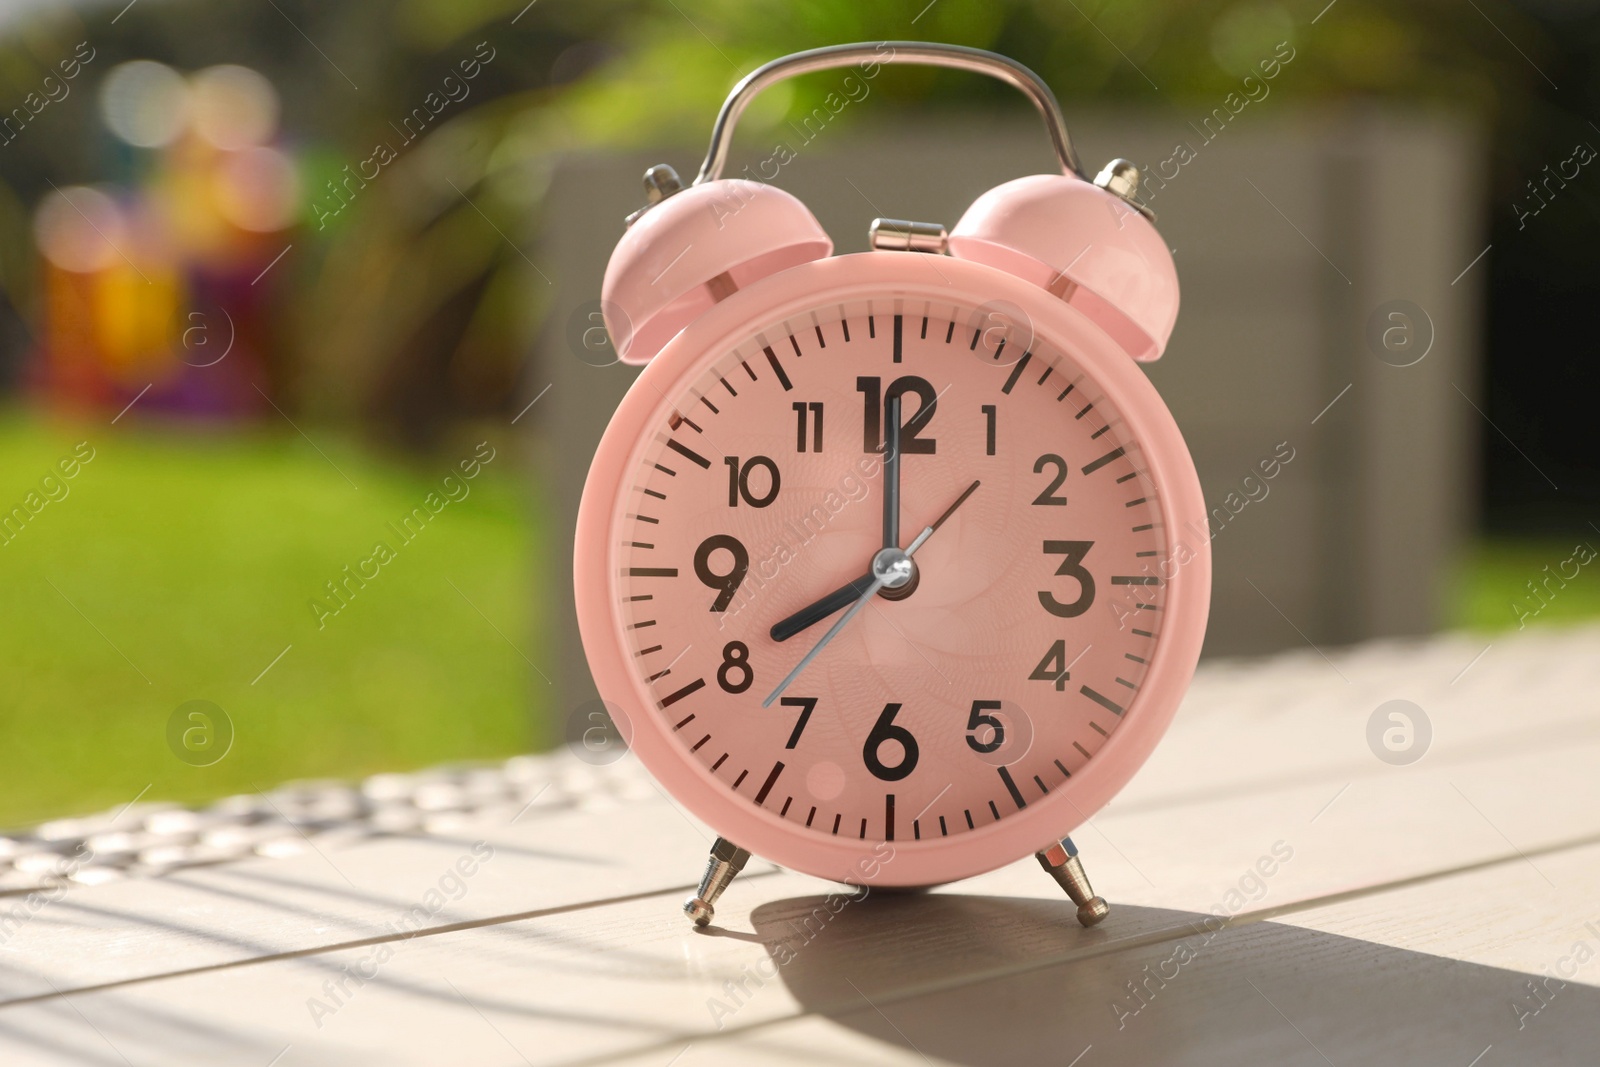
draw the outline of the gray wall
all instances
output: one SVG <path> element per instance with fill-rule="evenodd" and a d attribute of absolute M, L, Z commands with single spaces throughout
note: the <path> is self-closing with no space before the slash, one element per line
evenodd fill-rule
<path fill-rule="evenodd" d="M 1183 306 L 1166 357 L 1147 368 L 1191 445 L 1209 505 L 1225 509 L 1229 493 L 1284 441 L 1295 455 L 1260 498 L 1214 528 L 1215 585 L 1207 654 L 1227 654 L 1429 631 L 1439 622 L 1450 565 L 1467 531 L 1477 403 L 1480 264 L 1453 282 L 1486 244 L 1478 178 L 1481 149 L 1473 131 L 1447 116 L 1380 112 L 1308 113 L 1287 108 L 1242 114 L 1210 142 L 1173 114 L 1100 114 L 1071 120 L 1081 156 L 1091 172 L 1116 154 L 1153 169 L 1184 140 L 1196 153 L 1151 199 L 1183 286 Z M 698 143 L 636 156 L 566 159 L 549 187 L 537 258 L 557 285 L 529 381 L 529 398 L 548 383 L 551 390 L 529 414 L 547 464 L 552 554 L 540 595 L 550 603 L 558 708 L 570 709 L 593 695 L 572 615 L 570 549 L 576 508 L 590 457 L 611 411 L 637 372 L 620 365 L 596 368 L 574 353 L 571 326 L 597 298 L 605 266 L 626 214 L 641 203 L 639 177 L 649 163 L 668 162 L 692 176 L 704 147 Z M 1054 169 L 1042 131 L 1033 124 L 923 122 L 880 129 L 830 127 L 804 147 L 793 130 L 782 133 L 799 151 L 775 181 L 811 206 L 842 252 L 865 250 L 868 223 L 877 215 L 953 223 L 980 192 L 1010 178 Z M 1380 359 L 1366 336 L 1374 309 L 1399 298 L 1423 308 L 1433 330 L 1426 358 L 1405 368 Z M 751 134 L 726 173 L 768 157 L 774 137 Z M 1429 330 L 1416 320 L 1417 344 Z"/>

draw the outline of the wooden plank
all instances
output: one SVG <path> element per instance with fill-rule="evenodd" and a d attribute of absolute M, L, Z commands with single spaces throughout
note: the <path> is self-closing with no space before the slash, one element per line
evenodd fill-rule
<path fill-rule="evenodd" d="M 710 833 L 645 785 L 651 798 L 587 811 L 540 812 L 464 821 L 458 833 L 370 839 L 340 849 L 330 844 L 294 858 L 251 861 L 183 871 L 167 877 L 76 888 L 52 896 L 0 898 L 0 1003 L 80 988 L 194 970 L 437 929 L 659 893 L 684 894 L 695 885 L 711 840 Z M 773 868 L 758 859 L 747 870 L 758 875 Z"/>
<path fill-rule="evenodd" d="M 1019 1062 L 1218 1065 L 1265 1063 L 1322 1067 L 1330 1063 L 1565 1064 L 1593 1062 L 1600 1031 L 1600 849 L 1590 846 L 1539 858 L 1537 868 L 1519 859 L 1487 869 L 1349 899 L 1263 921 L 1223 928 L 910 998 L 857 995 L 857 1003 L 839 1011 L 838 989 L 853 984 L 848 960 L 796 957 L 782 979 L 813 1012 L 791 1022 L 667 1041 L 620 1063 L 631 1065 L 660 1064 L 675 1054 L 678 1067 L 760 1062 L 866 1062 L 896 1064 Z"/>
<path fill-rule="evenodd" d="M 721 931 L 691 933 L 668 895 L 579 909 L 408 941 L 379 965 L 373 948 L 348 949 L 75 995 L 70 1001 L 132 1060 L 161 1051 L 161 1063 L 265 1060 L 291 1044 L 281 1067 L 353 1055 L 384 1063 L 517 1062 L 508 1044 L 533 1063 L 653 1050 L 663 1063 L 675 1048 L 737 1027 L 776 1027 L 805 1012 L 850 1013 L 858 996 L 891 1003 L 948 995 L 937 991 L 1082 965 L 1171 945 L 1214 908 L 1251 915 L 1489 862 L 1490 880 L 1581 838 L 1600 839 L 1600 745 L 1424 770 L 1416 768 L 1353 784 L 1330 808 L 1322 786 L 1104 819 L 1104 843 L 1080 836 L 1099 886 L 1118 903 L 1107 926 L 1083 932 L 1070 920 L 1071 908 L 1031 861 L 925 895 L 882 895 L 832 911 L 821 901 L 829 886 L 793 873 L 737 882 L 720 907 Z M 854 983 L 820 991 L 799 983 L 813 955 Z M 63 1005 L 53 999 L 0 1011 L 24 1030 Z M 375 978 L 335 999 L 324 983 L 376 966 Z M 755 985 L 780 942 L 796 946 L 796 962 Z M 1255 866 L 1281 839 L 1294 853 L 1264 877 Z M 998 1032 L 989 1021 L 945 1002 L 942 1010 L 974 1030 Z M 730 987 L 750 989 L 729 1019 L 712 1002 L 730 1003 Z M 1070 983 L 1047 998 L 1060 1007 L 1079 987 Z M 1249 1016 L 1249 1033 L 1265 1034 L 1264 1017 Z M 197 1017 L 211 1029 L 201 1036 L 186 1030 Z"/>
<path fill-rule="evenodd" d="M 1318 930 L 1286 927 L 1298 917 L 1225 930 L 1210 941 L 1193 931 L 1195 912 L 1165 917 L 1197 950 L 1132 1018 L 1126 985 L 1174 958 L 1179 937 L 1123 943 L 1119 952 L 1082 953 L 1064 964 L 1004 974 L 909 998 L 876 989 L 859 975 L 862 960 L 882 956 L 883 942 L 926 947 L 918 965 L 956 969 L 976 955 L 994 959 L 993 931 L 1013 943 L 1063 930 L 1013 899 L 932 896 L 899 901 L 900 916 L 865 907 L 841 912 L 827 933 L 795 956 L 729 1016 L 722 1030 L 672 1034 L 669 1023 L 704 1005 L 635 1000 L 637 972 L 592 951 L 541 969 L 537 949 L 507 973 L 483 976 L 467 958 L 420 981 L 376 985 L 357 991 L 312 1044 L 261 1027 L 338 970 L 307 968 L 289 997 L 259 996 L 219 1020 L 210 1001 L 160 1002 L 102 994 L 72 999 L 94 1026 L 78 1025 L 57 1001 L 7 1012 L 6 1033 L 46 1030 L 35 1009 L 55 1008 L 56 1030 L 67 1047 L 91 1051 L 100 1031 L 133 1061 L 160 1051 L 163 1063 L 266 1061 L 288 1046 L 283 1065 L 330 1062 L 436 1063 L 516 1062 L 513 1050 L 533 1062 L 606 1062 L 620 1044 L 644 1041 L 638 1063 L 664 1063 L 687 1044 L 695 1047 L 686 1063 L 797 1059 L 810 1047 L 811 1062 L 889 1062 L 897 1044 L 908 1057 L 973 1062 L 1051 1053 L 1064 1064 L 1084 1045 L 1096 1045 L 1101 1063 L 1321 1062 L 1273 1012 L 1282 1010 L 1338 1063 L 1379 1061 L 1372 1040 L 1388 1040 L 1396 1055 L 1433 1050 L 1427 1061 L 1467 1063 L 1482 1045 L 1457 1058 L 1458 1046 L 1503 1041 L 1515 1035 L 1510 1007 L 1523 978 L 1503 963 L 1451 959 Z M 1409 913 L 1375 897 L 1391 928 L 1448 938 L 1465 917 L 1479 922 L 1525 900 L 1530 882 L 1502 901 L 1492 892 L 1520 860 L 1425 888 Z M 1594 992 L 1567 987 L 1556 1004 L 1571 1013 L 1541 1012 L 1517 1062 L 1558 1062 L 1557 1054 L 1594 1039 Z M 1545 907 L 1501 946 L 1527 946 L 1518 967 L 1546 952 L 1557 961 L 1588 908 L 1558 914 Z M 605 999 L 552 996 L 551 972 L 609 978 Z M 780 996 L 813 1016 L 796 1023 L 757 1009 Z M 1597 856 L 1589 849 L 1574 884 L 1592 894 Z M 185 1032 L 183 1006 L 209 1020 L 213 1033 L 197 1036 Z M 735 1002 L 714 980 L 748 980 L 743 969 L 712 975 L 707 996 Z M 1484 903 L 1477 909 L 1439 909 L 1438 897 Z M 1572 875 L 1559 856 L 1543 862 L 1564 884 Z M 60 1062 L 33 1058 L 10 1043 L 7 1063 Z M 1306 914 L 1326 926 L 1347 903 Z M 1271 1002 L 1257 1002 L 1245 979 L 1253 981 Z M 1503 1007 L 1503 1026 L 1483 1027 Z"/>
<path fill-rule="evenodd" d="M 1529 752 L 1600 739 L 1600 697 L 1596 697 L 1600 627 L 1589 625 L 1561 629 L 1541 628 L 1487 638 L 1462 633 L 1423 641 L 1376 642 L 1352 649 L 1305 650 L 1264 659 L 1210 662 L 1202 667 L 1169 732 L 1144 769 L 1113 802 L 1108 811 L 1149 810 L 1190 801 L 1321 781 L 1336 787 L 1353 779 L 1391 775 L 1397 769 L 1377 759 L 1367 744 L 1367 720 L 1386 700 L 1407 699 L 1418 705 L 1431 722 L 1432 742 L 1419 767 L 1472 761 L 1503 752 Z"/>

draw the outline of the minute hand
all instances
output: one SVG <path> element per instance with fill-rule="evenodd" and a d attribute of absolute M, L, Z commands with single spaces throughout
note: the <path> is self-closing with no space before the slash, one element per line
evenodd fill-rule
<path fill-rule="evenodd" d="M 896 548 L 900 542 L 900 495 L 901 439 L 902 435 L 901 418 L 902 405 L 900 395 L 889 396 L 885 404 L 885 428 L 883 474 L 883 501 L 882 548 Z"/>
<path fill-rule="evenodd" d="M 860 611 L 865 605 L 895 575 L 894 564 L 900 560 L 908 560 L 979 486 L 980 482 L 975 480 L 935 522 L 924 528 L 903 553 L 893 548 L 883 549 L 873 558 L 873 579 L 844 614 L 788 674 L 762 703 L 762 707 L 769 707 L 822 650 Z"/>

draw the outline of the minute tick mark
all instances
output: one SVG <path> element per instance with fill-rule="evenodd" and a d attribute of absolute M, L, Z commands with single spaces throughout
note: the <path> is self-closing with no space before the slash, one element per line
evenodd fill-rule
<path fill-rule="evenodd" d="M 1080 686 L 1080 693 L 1084 695 L 1113 713 L 1120 716 L 1124 711 L 1123 707 L 1087 685 Z"/>
<path fill-rule="evenodd" d="M 1002 765 L 997 768 L 998 773 L 1013 801 L 1019 810 L 1026 807 L 1026 802 L 1007 768 Z"/>
<path fill-rule="evenodd" d="M 1126 454 L 1125 446 L 1118 447 L 1086 465 L 1082 469 L 1082 474 L 1087 475 L 1091 474 Z"/>
<path fill-rule="evenodd" d="M 792 383 L 772 348 L 768 345 L 764 350 L 766 356 L 785 392 L 792 389 Z"/>
<path fill-rule="evenodd" d="M 658 700 L 658 706 L 664 709 L 692 694 L 705 686 L 705 680 L 701 678 L 689 683 L 680 689 Z"/>
<path fill-rule="evenodd" d="M 667 446 L 676 452 L 695 463 L 703 469 L 709 469 L 711 461 L 703 456 L 674 439 L 669 438 L 666 442 Z"/>
<path fill-rule="evenodd" d="M 1009 395 L 1032 357 L 1031 351 L 1025 351 L 1015 365 L 1010 375 L 1002 387 L 1002 393 Z"/>

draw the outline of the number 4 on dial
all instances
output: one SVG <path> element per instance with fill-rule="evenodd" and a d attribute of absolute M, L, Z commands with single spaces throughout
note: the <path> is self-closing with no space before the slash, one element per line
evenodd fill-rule
<path fill-rule="evenodd" d="M 1040 680 L 1054 683 L 1055 688 L 1059 691 L 1064 691 L 1066 683 L 1070 678 L 1066 656 L 1065 641 L 1059 639 L 1053 642 L 1030 676 L 1030 680 Z"/>

